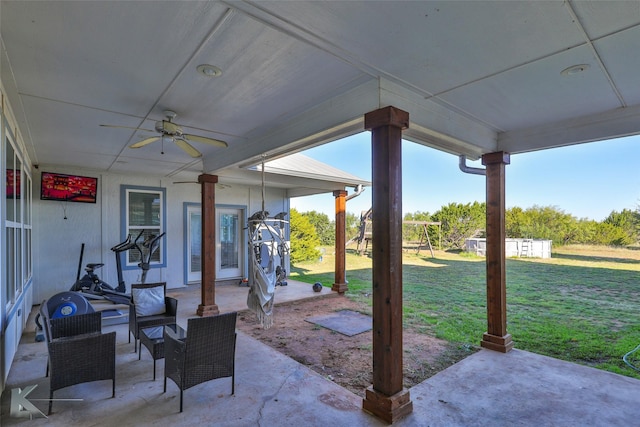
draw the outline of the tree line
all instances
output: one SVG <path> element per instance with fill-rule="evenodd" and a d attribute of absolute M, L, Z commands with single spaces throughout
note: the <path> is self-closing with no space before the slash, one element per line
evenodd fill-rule
<path fill-rule="evenodd" d="M 554 245 L 583 244 L 615 246 L 626 246 L 638 243 L 640 235 L 640 208 L 635 210 L 625 209 L 620 212 L 613 211 L 602 221 L 577 218 L 554 206 L 535 206 L 528 208 L 513 207 L 505 210 L 505 227 L 507 237 L 551 240 Z M 439 222 L 441 226 L 433 225 L 428 226 L 429 236 L 433 244 L 442 241 L 442 249 L 463 249 L 466 238 L 477 237 L 485 237 L 486 213 L 486 203 L 474 202 L 465 204 L 459 203 L 450 203 L 432 214 L 420 211 L 403 215 L 405 221 Z M 325 214 L 314 211 L 300 213 L 296 209 L 291 209 L 291 258 L 293 262 L 318 258 L 320 254 L 318 247 L 335 245 L 335 222 Z M 360 217 L 352 213 L 346 213 L 346 240 L 358 235 L 360 228 Z M 415 225 L 403 224 L 403 240 L 407 242 L 416 242 L 420 240 L 423 228 Z"/>

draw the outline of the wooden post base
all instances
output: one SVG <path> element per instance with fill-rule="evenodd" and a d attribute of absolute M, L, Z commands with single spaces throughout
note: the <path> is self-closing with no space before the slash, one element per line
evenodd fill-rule
<path fill-rule="evenodd" d="M 337 293 L 344 294 L 348 289 L 348 284 L 346 283 L 334 283 L 332 286 L 331 290 L 334 291 L 339 292 Z"/>
<path fill-rule="evenodd" d="M 401 391 L 391 396 L 385 395 L 373 389 L 373 386 L 369 386 L 366 390 L 366 395 L 363 401 L 363 410 L 391 424 L 396 421 L 412 412 L 413 406 L 410 396 L 409 390 L 403 388 Z"/>
<path fill-rule="evenodd" d="M 196 314 L 201 317 L 208 317 L 217 315 L 220 313 L 217 304 L 209 305 L 204 305 L 200 304 L 197 309 Z"/>
<path fill-rule="evenodd" d="M 481 346 L 488 349 L 504 353 L 506 353 L 513 349 L 514 345 L 512 338 L 510 334 L 504 336 L 500 336 L 492 335 L 488 333 L 483 333 L 483 339 L 481 342 Z"/>

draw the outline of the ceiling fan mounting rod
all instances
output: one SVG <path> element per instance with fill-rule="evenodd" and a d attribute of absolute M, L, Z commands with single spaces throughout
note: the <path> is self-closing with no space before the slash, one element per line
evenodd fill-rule
<path fill-rule="evenodd" d="M 177 115 L 177 113 L 171 110 L 164 110 L 163 113 L 169 122 L 173 122 L 172 121 Z"/>

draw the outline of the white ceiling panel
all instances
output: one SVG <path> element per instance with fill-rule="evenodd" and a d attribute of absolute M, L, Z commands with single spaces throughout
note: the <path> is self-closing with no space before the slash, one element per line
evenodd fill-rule
<path fill-rule="evenodd" d="M 53 148 L 58 147 L 59 151 L 72 150 L 66 154 L 71 158 L 75 152 L 87 152 L 117 156 L 123 148 L 131 131 L 123 129 L 109 129 L 99 127 L 102 121 L 117 121 L 120 125 L 135 126 L 139 122 L 128 117 L 93 109 L 89 109 L 39 98 L 22 96 L 25 111 L 28 117 L 39 117 L 38 126 L 32 126 L 31 137 L 38 142 L 38 146 Z M 42 156 L 38 155 L 37 162 L 49 162 Z"/>
<path fill-rule="evenodd" d="M 263 154 L 279 156 L 362 130 L 362 118 L 367 112 L 391 104 L 409 111 L 411 124 L 406 134 L 412 141 L 450 152 L 476 157 L 502 146 L 515 153 L 629 134 L 640 134 L 640 120 L 634 116 L 640 107 L 640 85 L 636 74 L 640 63 L 640 2 L 636 1 L 335 1 L 58 1 L 0 1 L 0 36 L 4 50 L 0 64 L 3 95 L 12 108 L 23 141 L 33 162 L 171 176 L 181 169 L 214 172 L 259 160 Z M 163 119 L 165 109 L 173 109 L 184 132 L 222 139 L 229 143 L 228 150 L 197 144 L 205 159 L 196 162 L 174 146 L 163 147 L 157 142 L 136 151 L 127 146 L 154 133 L 154 121 Z M 202 62 L 222 68 L 222 76 L 208 79 L 194 70 Z M 559 74 L 564 68 L 589 63 L 588 71 L 567 77 Z M 149 128 L 151 132 L 98 126 L 102 124 Z"/>
<path fill-rule="evenodd" d="M 445 94 L 441 98 L 455 105 L 464 105 L 467 112 L 495 126 L 503 131 L 508 131 L 527 126 L 532 126 L 594 113 L 603 109 L 613 109 L 620 107 L 620 103 L 588 46 L 583 46 L 553 56 L 468 85 Z M 561 75 L 562 70 L 577 64 L 590 64 L 590 68 L 585 72 L 574 75 Z"/>
<path fill-rule="evenodd" d="M 596 39 L 637 25 L 640 14 L 640 1 L 636 0 L 608 1 L 598 0 L 573 0 L 570 4 L 584 29 L 591 39 Z"/>
<path fill-rule="evenodd" d="M 335 93 L 342 82 L 354 80 L 361 73 L 324 52 L 310 47 L 306 44 L 245 16 L 235 14 L 205 49 L 192 60 L 181 77 L 160 101 L 160 105 L 166 105 L 178 109 L 183 117 L 181 123 L 188 126 L 194 123 L 208 123 L 208 130 L 229 134 L 248 134 L 260 123 L 277 123 L 279 119 L 292 116 Z M 196 67 L 201 63 L 210 63 L 222 69 L 222 76 L 208 79 L 196 73 Z M 286 102 L 282 102 L 282 96 L 287 93 Z M 202 103 L 194 103 L 193 99 L 200 99 Z"/>
<path fill-rule="evenodd" d="M 640 27 L 637 26 L 632 28 L 594 42 L 595 47 L 600 56 L 601 60 L 611 76 L 613 82 L 620 93 L 624 101 L 626 106 L 636 105 L 640 104 Z M 633 47 L 633 53 L 630 53 L 629 47 Z M 640 1 L 637 1 L 638 6 L 640 9 Z"/>
<path fill-rule="evenodd" d="M 188 164 L 195 163 L 194 167 L 188 167 L 182 160 L 181 154 L 177 150 L 170 150 L 178 155 L 174 157 L 167 152 L 164 156 L 160 157 L 158 146 L 158 151 L 153 153 L 153 158 L 149 158 L 149 156 L 145 154 L 137 156 L 133 155 L 121 156 L 109 167 L 111 172 L 130 174 L 132 170 L 137 171 L 137 174 L 146 175 L 153 175 L 158 176 L 158 170 L 165 171 L 164 176 L 171 176 L 178 171 L 183 169 L 190 170 L 198 174 L 202 172 L 201 166 L 201 161 L 190 161 Z"/>
<path fill-rule="evenodd" d="M 3 2 L 3 17 L 11 16 L 12 23 L 2 22 L 2 34 L 14 68 L 21 70 L 18 89 L 22 93 L 82 105 L 144 116 L 162 91 L 191 55 L 193 46 L 201 42 L 212 24 L 225 9 L 219 5 L 195 2 L 184 8 L 182 2 L 163 2 L 162 7 L 156 2 L 128 2 L 125 8 L 121 2 L 99 1 L 95 2 L 74 2 L 63 7 L 57 2 Z M 13 13 L 13 8 L 20 8 L 20 13 Z"/>
<path fill-rule="evenodd" d="M 468 82 L 554 53 L 584 41 L 563 1 L 458 1 L 384 2 L 352 1 L 314 2 L 261 2 L 260 6 L 265 7 L 284 22 L 296 24 L 299 36 L 314 40 L 327 49 L 361 67 L 388 74 L 430 93 L 438 93 Z"/>

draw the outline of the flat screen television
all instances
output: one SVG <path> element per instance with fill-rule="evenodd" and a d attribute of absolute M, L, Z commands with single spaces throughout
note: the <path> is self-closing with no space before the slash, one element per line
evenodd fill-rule
<path fill-rule="evenodd" d="M 46 172 L 42 172 L 41 179 L 41 192 L 40 196 L 41 200 L 49 200 L 88 203 L 96 203 L 97 189 L 97 178 Z"/>

